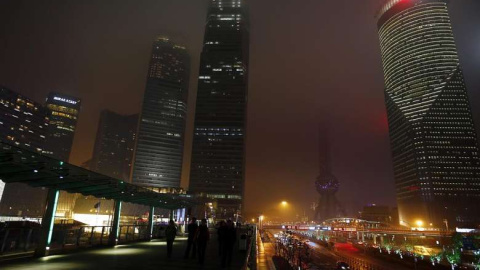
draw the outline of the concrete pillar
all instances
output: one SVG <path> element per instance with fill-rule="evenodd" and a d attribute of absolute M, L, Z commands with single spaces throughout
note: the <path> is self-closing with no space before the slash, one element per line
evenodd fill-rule
<path fill-rule="evenodd" d="M 365 232 L 362 232 L 361 234 L 362 242 L 365 242 Z"/>
<path fill-rule="evenodd" d="M 154 212 L 154 208 L 152 205 L 150 208 L 148 223 L 147 233 L 148 233 L 147 239 L 150 240 L 152 239 L 153 229 L 153 222 Z"/>
<path fill-rule="evenodd" d="M 357 241 L 361 240 L 360 239 L 360 232 L 357 231 Z"/>
<path fill-rule="evenodd" d="M 377 235 L 373 234 L 373 241 L 376 246 L 377 243 Z"/>
<path fill-rule="evenodd" d="M 118 200 L 115 200 L 114 206 L 114 210 L 112 228 L 109 236 L 109 240 L 108 242 L 109 246 L 114 246 L 117 244 L 119 232 L 119 226 L 121 210 L 121 206 L 122 202 Z"/>
<path fill-rule="evenodd" d="M 34 254 L 39 257 L 48 256 L 50 246 L 51 242 L 54 224 L 55 215 L 58 203 L 59 191 L 55 189 L 49 189 L 47 199 L 46 209 L 43 216 L 38 246 Z"/>
<path fill-rule="evenodd" d="M 384 239 L 383 235 L 381 236 L 380 237 L 380 244 L 383 245 L 384 243 Z"/>

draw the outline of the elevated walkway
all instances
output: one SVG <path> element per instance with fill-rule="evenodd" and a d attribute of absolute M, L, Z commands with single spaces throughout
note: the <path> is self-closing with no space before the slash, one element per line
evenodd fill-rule
<path fill-rule="evenodd" d="M 113 269 L 117 270 L 128 269 L 163 270 L 194 269 L 221 269 L 221 258 L 219 255 L 218 243 L 215 230 L 211 230 L 211 239 L 207 247 L 206 257 L 204 265 L 200 265 L 197 259 L 184 259 L 187 242 L 185 237 L 177 237 L 174 243 L 172 259 L 167 259 L 167 253 L 166 242 L 164 239 L 125 245 L 118 245 L 113 248 L 100 248 L 63 255 L 57 255 L 14 262 L 0 262 L 0 269 L 5 270 L 55 270 L 74 269 L 78 270 L 87 269 L 99 269 L 106 270 Z M 238 249 L 238 241 L 234 249 L 231 267 L 225 269 L 243 269 L 247 253 Z"/>

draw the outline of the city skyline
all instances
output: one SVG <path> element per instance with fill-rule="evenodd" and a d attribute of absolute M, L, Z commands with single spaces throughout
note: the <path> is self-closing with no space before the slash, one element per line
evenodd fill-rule
<path fill-rule="evenodd" d="M 308 184 L 299 184 L 302 188 L 311 186 L 311 178 L 306 177 L 307 174 L 314 177 L 317 163 L 315 159 L 317 155 L 315 153 L 299 154 L 299 150 L 295 150 L 294 145 L 299 145 L 294 141 L 304 139 L 311 144 L 315 142 L 316 135 L 315 133 L 316 127 L 312 120 L 316 118 L 316 113 L 313 109 L 309 110 L 306 110 L 302 108 L 292 107 L 290 109 L 293 114 L 305 118 L 299 123 L 293 123 L 296 117 L 290 116 L 287 115 L 286 119 L 270 124 L 268 120 L 275 114 L 282 116 L 285 116 L 280 108 L 287 108 L 289 104 L 286 99 L 282 99 L 278 102 L 274 103 L 269 103 L 267 98 L 256 92 L 251 98 L 253 102 L 253 114 L 259 115 L 259 119 L 256 119 L 249 125 L 254 126 L 265 126 L 266 131 L 258 128 L 253 130 L 252 133 L 253 139 L 249 142 L 253 145 L 263 145 L 267 148 L 266 154 L 255 155 L 254 159 L 247 164 L 247 205 L 250 198 L 254 197 L 259 194 L 255 190 L 248 192 L 248 186 L 256 182 L 261 185 L 256 187 L 258 188 L 264 186 L 269 182 L 265 180 L 257 180 L 263 178 L 271 178 L 271 176 L 279 177 L 280 174 L 269 174 L 258 168 L 254 167 L 255 164 L 261 162 L 269 168 L 282 167 L 287 164 L 293 164 L 302 172 L 291 173 L 285 170 L 281 170 L 285 175 L 279 181 L 280 188 L 291 187 L 287 179 L 299 178 Z M 371 45 L 374 49 L 368 51 L 368 52 L 376 55 L 363 58 L 361 59 L 374 59 L 376 67 L 374 73 L 376 89 L 366 93 L 370 95 L 368 99 L 359 94 L 355 94 L 359 90 L 353 91 L 340 91 L 338 90 L 345 86 L 334 87 L 334 83 L 329 80 L 324 78 L 319 81 L 324 83 L 325 88 L 329 88 L 337 89 L 333 92 L 339 92 L 350 95 L 354 99 L 359 99 L 360 102 L 366 102 L 374 96 L 375 104 L 373 111 L 368 113 L 360 111 L 358 117 L 363 120 L 362 123 L 368 123 L 368 132 L 362 131 L 358 135 L 360 140 L 364 140 L 367 142 L 364 147 L 354 146 L 353 150 L 361 154 L 368 150 L 374 144 L 371 142 L 380 139 L 380 143 L 384 149 L 373 149 L 373 155 L 380 156 L 381 158 L 368 158 L 372 160 L 363 165 L 361 161 L 350 158 L 347 154 L 342 145 L 343 143 L 337 139 L 334 143 L 334 148 L 338 150 L 334 155 L 334 166 L 336 171 L 346 167 L 355 162 L 360 164 L 355 166 L 374 168 L 375 167 L 371 165 L 376 163 L 373 160 L 389 159 L 389 149 L 384 145 L 387 145 L 385 119 L 383 114 L 385 110 L 382 103 L 382 83 L 380 69 L 381 71 L 381 63 L 378 56 L 379 52 L 378 47 Z M 348 183 L 368 184 L 370 182 L 378 182 L 383 180 L 386 182 L 391 182 L 393 188 L 393 178 L 385 179 L 391 177 L 391 165 L 390 168 L 384 169 L 380 169 L 379 173 L 360 172 L 362 179 L 355 181 L 357 175 L 353 175 L 353 172 L 341 173 L 344 174 L 338 177 L 343 180 L 345 178 Z M 331 112 L 333 121 L 337 121 L 341 123 L 333 132 L 337 134 L 339 138 L 345 138 L 342 134 L 347 133 L 357 127 L 356 123 L 351 127 L 347 127 L 346 123 L 359 122 L 348 114 L 335 111 L 337 112 Z M 115 110 L 124 113 L 135 113 L 135 108 L 125 108 L 127 107 L 120 108 L 122 105 L 114 105 L 113 98 L 109 99 L 103 98 L 102 94 L 97 96 L 98 100 L 90 99 L 92 103 L 96 103 L 95 107 L 101 107 L 97 105 L 101 103 L 103 108 L 110 106 L 114 107 L 119 106 L 120 110 Z M 308 67 L 311 62 L 302 57 L 306 57 L 300 52 L 293 50 L 292 52 L 293 56 L 286 56 L 286 60 L 297 64 L 294 66 L 303 66 Z M 88 154 L 82 153 L 78 150 L 80 145 L 91 144 L 92 139 L 87 139 L 91 142 L 80 141 L 76 138 L 75 146 L 77 150 L 74 149 L 73 158 L 76 164 L 85 161 Z M 272 137 L 275 133 L 270 132 L 272 126 L 281 126 L 283 125 L 289 125 L 293 127 L 292 130 L 297 130 L 300 135 L 288 131 L 284 132 L 289 136 Z M 316 104 L 316 102 L 310 102 L 309 100 L 316 96 L 315 94 L 305 95 L 311 98 L 303 98 L 293 95 L 300 90 L 290 92 L 288 91 L 282 93 L 288 93 L 284 96 L 291 98 L 297 98 L 290 101 L 305 105 L 306 104 Z M 29 89 L 29 83 L 24 83 L 19 80 L 21 79 L 9 79 L 2 75 L 0 79 L 5 80 L 5 83 L 13 89 Z M 271 88 L 272 89 L 266 92 L 275 93 L 274 88 L 286 89 L 281 87 L 281 83 L 277 82 L 272 82 L 272 85 L 268 87 L 262 87 L 262 83 L 258 82 L 259 79 L 251 83 L 253 91 L 260 91 Z M 282 159 L 270 160 L 268 157 L 276 156 L 276 151 L 274 148 L 279 145 L 285 145 L 289 156 Z M 52 83 L 44 81 L 38 85 L 45 85 L 45 87 L 37 86 L 30 88 L 36 90 L 26 90 L 25 95 L 29 96 L 28 91 L 37 91 L 40 89 L 44 89 L 40 91 L 48 91 L 45 89 L 55 89 L 62 88 L 68 91 L 73 91 L 74 86 L 69 89 L 66 87 L 52 87 L 48 85 Z M 474 74 L 471 60 L 467 59 L 465 66 L 467 84 L 477 83 L 472 75 Z M 467 38 L 459 34 L 460 40 L 464 39 L 463 43 L 459 41 L 460 51 L 460 58 L 463 60 L 467 54 L 471 45 L 466 43 Z M 259 55 L 259 52 L 266 52 L 265 49 L 267 45 L 260 44 L 257 40 L 252 43 L 252 48 L 254 48 L 255 55 Z M 320 84 L 318 80 L 313 80 L 312 83 L 305 83 L 295 84 L 300 88 L 318 88 Z M 341 72 L 342 65 L 334 64 L 330 67 L 336 72 L 329 74 L 333 74 L 332 79 L 336 78 L 339 79 L 338 75 L 333 75 Z M 371 15 L 375 13 L 366 13 L 360 18 L 367 23 L 375 23 Z M 375 28 L 369 26 L 369 34 L 368 39 L 370 44 L 378 43 L 378 39 L 374 38 L 375 32 L 371 32 L 371 28 Z M 253 36 L 258 39 L 258 29 L 263 30 L 269 29 L 270 25 L 264 22 L 263 24 L 256 24 L 257 34 Z M 257 60 L 254 60 L 255 65 L 252 66 L 252 72 L 258 71 L 264 64 Z M 294 69 L 286 68 L 281 69 L 281 74 L 286 75 L 291 73 L 298 76 Z M 478 88 L 474 87 L 469 87 L 469 91 L 473 92 L 472 100 L 478 99 L 478 94 L 475 94 Z M 379 201 L 391 203 L 385 194 L 379 194 Z M 367 8 L 363 7 L 363 10 L 373 11 L 376 5 L 369 3 Z M 262 113 L 258 114 L 258 112 L 262 112 L 261 107 L 265 105 L 266 103 L 270 108 Z M 294 36 L 288 29 L 288 27 L 284 27 L 288 38 Z M 262 10 L 266 4 L 254 4 L 257 8 L 258 13 L 258 9 Z M 132 92 L 138 92 L 141 88 L 141 83 L 136 83 L 138 89 L 131 89 Z M 301 78 L 311 78 L 313 75 L 309 72 L 308 74 L 299 76 Z M 304 36 L 300 35 L 298 39 L 299 42 L 309 40 Z M 259 19 L 259 15 L 253 12 L 252 16 L 254 21 Z M 466 2 L 473 11 L 472 7 L 479 7 L 471 1 L 469 5 L 467 0 Z M 456 24 L 454 19 L 459 20 L 458 15 L 457 17 L 453 16 L 454 22 L 454 28 L 462 25 Z M 264 74 L 266 79 L 273 78 L 271 73 Z M 478 116 L 478 103 L 473 108 L 474 112 L 477 111 L 476 116 Z M 96 117 L 89 116 L 85 121 L 90 121 Z M 318 40 L 316 39 L 312 39 L 315 45 L 319 45 Z M 77 95 L 84 100 L 86 99 L 74 92 L 73 92 L 69 94 Z M 342 195 L 342 197 L 347 197 L 351 196 L 351 192 L 347 192 L 348 195 Z M 279 5 L 288 6 L 285 2 L 280 2 Z M 307 19 L 299 21 L 301 23 L 308 23 Z M 254 177 L 249 177 L 249 167 L 252 171 L 251 174 Z M 295 62 L 293 58 L 300 58 L 301 61 Z M 338 95 L 334 93 L 334 97 L 329 101 L 335 101 L 335 96 Z M 326 31 L 326 35 L 331 35 L 334 33 Z M 465 34 L 466 30 L 461 30 L 458 32 Z M 353 70 L 346 68 L 347 74 Z M 308 148 L 301 144 L 301 149 L 306 149 Z M 194 14 L 194 11 L 186 11 L 187 13 Z M 156 34 L 161 34 L 156 28 L 155 30 Z M 146 42 L 146 38 L 142 38 L 144 45 Z M 353 19 L 359 20 L 359 17 L 354 16 Z M 469 40 L 475 40 L 477 43 L 478 37 Z M 202 13 L 197 18 L 203 18 Z M 347 102 L 347 105 L 352 105 L 352 102 Z M 389 165 L 385 163 L 379 163 L 385 166 Z M 198 44 L 194 50 L 198 51 Z M 360 81 L 358 77 L 355 77 L 356 81 Z M 195 69 L 195 64 L 192 64 L 192 68 Z M 365 180 L 370 177 L 374 180 Z M 459 8 L 460 4 L 454 3 Z M 468 9 L 464 7 L 464 13 Z M 297 194 L 300 192 L 295 190 L 294 192 Z M 380 190 L 376 190 L 376 193 L 380 193 Z M 68 83 L 63 82 L 62 84 L 68 85 Z M 478 121 L 477 119 L 476 124 L 478 129 Z M 274 38 L 270 37 L 270 40 L 275 40 Z M 289 82 L 285 84 L 292 86 Z M 34 97 L 38 99 L 35 92 Z M 353 108 L 360 108 L 357 106 L 353 106 Z M 277 53 L 276 51 L 270 53 L 270 54 Z M 197 34 L 198 38 L 202 34 Z M 324 54 L 320 58 L 326 57 Z M 82 116 L 79 121 L 83 121 Z M 388 194 L 393 194 L 390 190 Z M 317 9 L 316 12 L 322 12 Z M 313 17 L 308 17 L 306 18 L 311 18 L 313 21 Z M 144 52 L 146 49 L 140 49 Z M 311 147 L 312 149 L 316 149 L 316 147 Z M 154 31 L 151 29 L 150 34 Z M 1 70 L 5 70 L 4 66 Z M 287 76 L 279 76 L 283 78 Z M 194 43 L 199 43 L 198 40 Z M 383 187 L 388 186 L 390 185 L 384 185 Z M 301 56 L 299 57 L 292 57 L 294 56 Z M 311 2 L 310 5 L 314 6 Z M 374 95 L 371 94 L 375 91 Z M 138 54 L 138 48 L 136 52 Z M 101 100 L 103 102 L 97 102 Z M 91 137 L 92 131 L 89 137 Z M 83 128 L 85 131 L 85 126 Z M 82 132 L 81 134 L 86 134 Z"/>

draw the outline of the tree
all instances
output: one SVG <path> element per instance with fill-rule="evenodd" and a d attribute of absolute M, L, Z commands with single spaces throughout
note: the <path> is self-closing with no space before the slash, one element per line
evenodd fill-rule
<path fill-rule="evenodd" d="M 459 250 L 456 250 L 452 249 L 445 252 L 445 257 L 450 264 L 452 269 L 453 270 L 454 270 L 457 265 L 461 262 L 461 254 Z"/>

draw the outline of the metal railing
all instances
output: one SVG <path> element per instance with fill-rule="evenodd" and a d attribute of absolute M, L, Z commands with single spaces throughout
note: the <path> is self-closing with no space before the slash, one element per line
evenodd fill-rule
<path fill-rule="evenodd" d="M 108 245 L 109 236 L 112 226 L 86 226 L 71 228 L 72 227 L 55 226 L 52 235 L 50 247 L 51 252 L 61 252 L 62 250 L 91 247 L 96 246 Z M 7 228 L 0 228 L 0 256 L 19 254 L 23 253 L 26 255 L 33 252 L 37 248 L 40 232 L 40 227 L 30 228 Z M 150 238 L 147 225 L 119 225 L 118 243 L 120 244 L 138 241 L 147 240 Z M 154 225 L 153 229 L 152 238 L 159 238 L 164 236 L 164 231 L 165 225 Z"/>
<path fill-rule="evenodd" d="M 247 252 L 244 265 L 243 264 L 242 270 L 256 270 L 257 247 L 257 235 L 258 231 L 256 226 L 252 226 L 252 230 L 250 231 L 249 229 L 249 237 L 248 242 L 249 240 Z"/>

